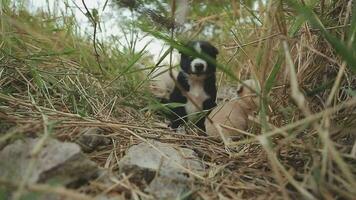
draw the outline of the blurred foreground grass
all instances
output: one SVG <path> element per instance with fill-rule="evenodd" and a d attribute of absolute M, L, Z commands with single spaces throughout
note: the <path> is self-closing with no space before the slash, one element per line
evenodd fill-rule
<path fill-rule="evenodd" d="M 208 11 L 202 12 L 194 5 L 190 20 L 199 24 L 183 34 L 177 34 L 179 39 L 204 38 L 201 28 L 213 24 L 222 29 L 209 38 L 220 48 L 219 67 L 219 85 L 237 84 L 236 79 L 256 78 L 262 85 L 260 111 L 254 120 L 256 124 L 249 130 L 255 137 L 248 136 L 226 149 L 220 139 L 196 137 L 194 132 L 184 136 L 175 134 L 160 125 L 162 120 L 144 108 L 150 105 L 152 100 L 147 90 L 145 76 L 135 67 L 137 62 L 149 67 L 154 66 L 144 50 L 135 49 L 133 33 L 128 36 L 127 45 L 119 50 L 111 41 L 98 41 L 97 48 L 99 56 L 95 53 L 91 37 L 80 34 L 74 17 L 69 15 L 55 16 L 41 12 L 32 15 L 24 9 L 12 9 L 10 1 L 2 1 L 0 27 L 0 144 L 28 135 L 42 137 L 46 133 L 44 127 L 50 127 L 49 135 L 64 140 L 74 140 L 80 127 L 98 126 L 113 132 L 108 136 L 115 142 L 105 150 L 89 155 L 101 166 L 108 165 L 113 171 L 117 170 L 117 162 L 107 162 L 114 151 L 120 150 L 118 158 L 122 157 L 125 149 L 143 138 L 154 138 L 167 142 L 198 149 L 206 154 L 203 160 L 209 168 L 206 181 L 196 180 L 191 189 L 200 199 L 212 198 L 247 199 L 266 198 L 281 199 L 354 199 L 356 195 L 356 134 L 355 91 L 356 87 L 355 66 L 355 46 L 356 23 L 355 6 L 352 1 L 277 1 L 260 2 L 257 12 L 241 2 L 212 1 Z M 171 39 L 169 31 L 151 23 L 147 18 L 137 18 L 137 28 L 180 48 L 181 44 Z M 105 190 L 96 188 L 95 184 L 89 186 L 92 196 Z M 250 20 L 237 20 L 242 17 Z M 127 188 L 128 193 L 135 191 Z"/>

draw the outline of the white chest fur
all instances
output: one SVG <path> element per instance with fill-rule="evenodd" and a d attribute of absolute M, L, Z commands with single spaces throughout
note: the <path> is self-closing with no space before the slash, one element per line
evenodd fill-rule
<path fill-rule="evenodd" d="M 199 113 L 203 108 L 203 102 L 209 98 L 211 97 L 204 91 L 204 79 L 197 78 L 193 78 L 189 77 L 188 80 L 188 81 L 190 88 L 189 92 L 186 95 L 190 97 L 189 98 L 187 97 L 187 102 L 185 106 L 185 109 L 188 115 L 188 118 L 191 118 L 192 114 L 197 113 Z M 194 103 L 192 102 L 193 100 L 194 102 Z"/>

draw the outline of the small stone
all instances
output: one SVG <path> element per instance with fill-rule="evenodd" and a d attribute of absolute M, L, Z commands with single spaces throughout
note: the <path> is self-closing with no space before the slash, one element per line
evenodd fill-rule
<path fill-rule="evenodd" d="M 85 128 L 81 133 L 79 137 L 76 141 L 81 147 L 84 152 L 89 153 L 102 147 L 105 147 L 111 144 L 111 140 L 108 138 L 103 134 L 104 130 L 100 128 L 96 127 L 88 127 L 90 128 Z"/>
<path fill-rule="evenodd" d="M 61 142 L 55 139 L 47 139 L 45 145 L 36 157 L 31 157 L 31 152 L 41 139 L 35 138 L 26 138 L 22 140 L 18 140 L 13 143 L 6 146 L 0 153 L 0 173 L 0 179 L 11 181 L 19 182 L 23 179 L 34 158 L 34 165 L 27 181 L 28 184 L 35 183 L 45 183 L 51 182 L 71 187 L 76 187 L 95 176 L 97 172 L 97 167 L 95 163 L 90 160 L 81 152 L 80 148 L 77 144 L 65 142 Z"/>
<path fill-rule="evenodd" d="M 126 155 L 119 161 L 120 172 L 132 175 L 134 176 L 130 180 L 138 185 L 148 185 L 144 190 L 158 199 L 176 199 L 189 192 L 189 182 L 194 179 L 186 169 L 192 172 L 200 175 L 204 174 L 204 169 L 199 159 L 195 154 L 195 152 L 189 149 L 177 147 L 172 145 L 150 140 L 149 143 L 140 143 L 129 148 Z"/>

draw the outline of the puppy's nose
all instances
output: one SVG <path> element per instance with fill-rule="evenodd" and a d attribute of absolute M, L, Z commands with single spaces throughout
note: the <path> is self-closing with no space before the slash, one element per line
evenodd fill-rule
<path fill-rule="evenodd" d="M 200 63 L 196 63 L 198 64 L 195 64 L 195 68 L 196 72 L 202 72 L 204 68 L 204 64 Z"/>

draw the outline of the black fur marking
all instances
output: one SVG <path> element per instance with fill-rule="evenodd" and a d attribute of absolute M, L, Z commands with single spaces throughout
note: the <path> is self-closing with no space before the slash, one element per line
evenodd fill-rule
<path fill-rule="evenodd" d="M 191 87 L 189 84 L 189 80 L 193 74 L 191 68 L 191 63 L 196 57 L 181 53 L 181 58 L 180 62 L 181 70 L 178 75 L 177 82 L 181 87 L 176 86 L 170 96 L 169 102 L 174 103 L 178 103 L 187 104 L 188 100 L 183 94 L 188 92 L 189 92 Z M 203 81 L 203 87 L 204 93 L 210 97 L 203 102 L 201 102 L 203 110 L 210 110 L 216 106 L 216 79 L 215 75 L 216 69 L 215 63 L 211 63 L 206 60 L 207 66 L 206 70 L 200 74 L 195 73 L 194 75 L 198 77 L 205 77 Z M 187 120 L 187 112 L 185 106 L 181 106 L 179 107 L 171 108 L 172 113 L 170 127 L 174 129 L 178 128 L 181 125 Z M 205 41 L 195 41 L 187 43 L 187 47 L 195 51 L 195 46 L 199 43 L 200 45 L 201 53 L 211 57 L 211 58 L 215 60 L 218 53 L 217 49 L 209 43 Z M 205 131 L 204 120 L 205 122 L 205 116 L 199 120 L 194 124 L 202 130 Z M 185 91 L 182 94 L 180 88 Z"/>

